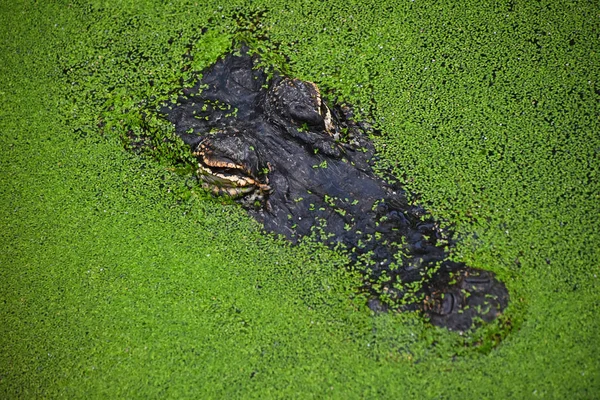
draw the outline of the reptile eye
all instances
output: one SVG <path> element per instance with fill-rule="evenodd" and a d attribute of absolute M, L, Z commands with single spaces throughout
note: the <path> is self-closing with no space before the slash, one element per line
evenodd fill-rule
<path fill-rule="evenodd" d="M 327 106 L 324 101 L 321 101 L 320 108 L 320 113 L 323 119 L 325 127 L 325 129 L 329 135 L 333 136 L 334 138 L 338 139 L 339 134 L 336 131 L 335 125 L 334 125 L 332 117 L 330 110 Z"/>
<path fill-rule="evenodd" d="M 325 127 L 324 120 L 321 109 L 321 101 L 319 92 L 315 84 L 295 79 L 286 78 L 275 82 L 268 94 L 267 103 L 275 114 L 285 120 L 288 125 L 290 121 L 294 122 L 297 126 L 307 125 L 316 130 L 323 130 Z"/>
<path fill-rule="evenodd" d="M 260 174 L 260 164 L 254 146 L 243 138 L 234 134 L 221 134 L 203 140 L 193 153 L 197 160 L 197 173 L 205 188 L 211 189 L 214 193 L 236 197 L 244 196 L 250 193 L 258 193 L 259 197 L 269 192 L 268 177 Z"/>
<path fill-rule="evenodd" d="M 323 124 L 323 118 L 318 110 L 312 104 L 304 102 L 291 102 L 288 107 L 288 112 L 290 116 L 296 121 L 303 123 L 307 123 L 312 126 L 319 126 Z"/>

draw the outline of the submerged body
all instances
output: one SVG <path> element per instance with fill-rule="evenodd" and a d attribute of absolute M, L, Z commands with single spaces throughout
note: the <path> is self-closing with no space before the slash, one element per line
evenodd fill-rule
<path fill-rule="evenodd" d="M 198 162 L 198 175 L 204 186 L 218 194 L 236 197 L 268 231 L 284 235 L 292 241 L 312 234 L 332 247 L 346 250 L 354 267 L 365 275 L 364 288 L 372 295 L 368 305 L 377 312 L 391 309 L 422 311 L 434 324 L 457 330 L 467 330 L 477 321 L 491 322 L 508 304 L 507 288 L 492 273 L 447 260 L 449 239 L 422 207 L 409 204 L 405 192 L 375 175 L 372 168 L 373 147 L 368 138 L 368 125 L 353 122 L 349 108 L 328 106 L 313 83 L 280 76 L 269 79 L 261 69 L 255 67 L 256 59 L 244 53 L 227 55 L 207 70 L 196 87 L 184 90 L 185 95 L 161 111 L 175 125 L 177 134 L 189 145 Z"/>

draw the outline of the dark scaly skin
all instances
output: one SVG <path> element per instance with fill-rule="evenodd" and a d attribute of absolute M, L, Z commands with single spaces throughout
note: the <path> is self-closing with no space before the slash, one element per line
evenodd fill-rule
<path fill-rule="evenodd" d="M 357 269 L 365 274 L 364 289 L 370 293 L 369 307 L 375 311 L 386 311 L 390 309 L 422 311 L 436 325 L 455 330 L 467 330 L 479 321 L 491 322 L 508 304 L 508 293 L 505 286 L 492 273 L 447 260 L 449 240 L 436 223 L 421 207 L 409 204 L 402 188 L 389 184 L 374 174 L 371 163 L 374 153 L 373 145 L 368 139 L 368 126 L 351 122 L 351 110 L 340 107 L 328 108 L 314 84 L 281 76 L 268 80 L 264 72 L 255 67 L 256 60 L 243 51 L 237 55 L 228 55 L 204 72 L 201 82 L 172 104 L 162 110 L 168 120 L 175 124 L 177 134 L 188 144 L 198 161 L 198 175 L 204 186 L 216 193 L 235 197 L 269 231 L 284 235 L 292 241 L 312 233 L 331 247 L 344 249 Z"/>

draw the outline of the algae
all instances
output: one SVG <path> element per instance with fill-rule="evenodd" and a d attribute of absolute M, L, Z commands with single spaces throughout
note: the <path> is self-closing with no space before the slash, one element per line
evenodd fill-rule
<path fill-rule="evenodd" d="M 600 293 L 598 283 L 599 236 L 595 228 L 600 196 L 598 181 L 600 143 L 598 9 L 594 2 L 512 2 L 287 2 L 95 2 L 43 3 L 20 1 L 0 5 L 0 100 L 1 235 L 0 272 L 0 392 L 4 398 L 59 397 L 305 397 L 372 398 L 397 395 L 414 398 L 593 398 L 600 389 L 598 353 Z M 461 238 L 455 259 L 494 271 L 506 281 L 513 300 L 507 315 L 514 327 L 497 346 L 494 327 L 464 337 L 426 325 L 409 315 L 372 316 L 352 291 L 359 279 L 343 272 L 344 257 L 309 241 L 296 248 L 266 234 L 234 204 L 206 195 L 186 173 L 176 173 L 170 160 L 182 156 L 169 140 L 157 142 L 164 156 L 158 159 L 125 151 L 121 138 L 142 125 L 143 112 L 186 82 L 194 81 L 201 69 L 227 50 L 234 35 L 250 36 L 255 31 L 276 65 L 284 57 L 294 76 L 311 81 L 374 118 L 381 135 L 373 138 L 379 152 L 381 171 L 392 171 L 437 217 L 453 227 Z"/>

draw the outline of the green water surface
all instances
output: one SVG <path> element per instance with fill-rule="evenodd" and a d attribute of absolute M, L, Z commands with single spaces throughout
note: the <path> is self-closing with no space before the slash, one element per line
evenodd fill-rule
<path fill-rule="evenodd" d="M 115 1 L 65 2 L 4 0 L 0 10 L 0 398 L 419 398 L 458 399 L 599 398 L 600 389 L 600 262 L 600 184 L 600 6 L 594 1 L 340 1 Z M 142 113 L 190 84 L 240 37 L 254 42 L 269 63 L 317 84 L 333 97 L 352 103 L 382 131 L 373 139 L 381 157 L 379 168 L 393 171 L 439 221 L 452 226 L 460 240 L 452 256 L 473 266 L 494 271 L 510 289 L 511 302 L 501 323 L 463 334 L 432 327 L 413 315 L 372 315 L 354 289 L 360 279 L 344 271 L 345 257 L 311 242 L 295 246 L 268 235 L 237 204 L 205 194 L 185 170 L 185 156 L 177 146 L 161 140 L 170 136 L 169 127 Z M 153 131 L 157 157 L 125 151 L 121 137 Z"/>

